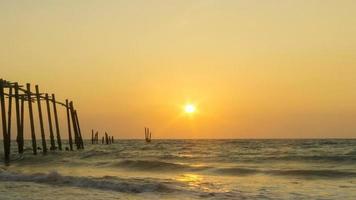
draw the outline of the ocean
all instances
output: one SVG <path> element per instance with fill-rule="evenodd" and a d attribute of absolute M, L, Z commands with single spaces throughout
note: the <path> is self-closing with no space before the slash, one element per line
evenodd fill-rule
<path fill-rule="evenodd" d="M 12 144 L 12 160 L 9 166 L 4 165 L 3 158 L 2 143 L 0 154 L 0 200 L 44 199 L 55 200 L 74 199 L 78 200 L 99 199 L 236 199 L 325 199 L 352 200 L 356 199 L 356 140 L 346 139 L 332 139 L 318 140 L 314 139 L 296 140 L 285 139 L 281 140 L 268 139 L 264 140 L 242 140 L 154 140 L 150 143 L 146 143 L 142 140 L 116 140 L 114 144 L 108 145 L 93 145 L 87 140 L 84 150 L 70 152 L 64 151 L 49 152 L 45 155 L 32 155 L 30 141 L 26 141 L 26 149 L 23 156 L 16 155 L 16 143 Z"/>

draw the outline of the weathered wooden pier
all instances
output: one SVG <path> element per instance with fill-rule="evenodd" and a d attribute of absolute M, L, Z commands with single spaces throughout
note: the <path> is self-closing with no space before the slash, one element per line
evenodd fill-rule
<path fill-rule="evenodd" d="M 114 136 L 109 136 L 106 131 L 105 134 L 102 138 L 102 143 L 100 144 L 110 144 L 114 143 Z M 92 129 L 91 143 L 94 144 L 99 144 L 99 133 L 97 130 L 94 135 L 94 130 Z"/>
<path fill-rule="evenodd" d="M 10 160 L 11 139 L 12 111 L 12 104 L 13 98 L 15 105 L 16 128 L 17 134 L 16 139 L 18 147 L 18 153 L 23 155 L 24 149 L 24 122 L 25 118 L 24 114 L 25 106 L 25 102 L 27 102 L 32 144 L 32 152 L 36 155 L 38 149 L 42 149 L 42 153 L 46 154 L 48 150 L 47 145 L 46 135 L 44 127 L 44 123 L 42 112 L 42 102 L 44 101 L 46 105 L 47 117 L 48 121 L 50 145 L 49 150 L 53 151 L 57 149 L 62 151 L 62 142 L 57 109 L 57 105 L 64 107 L 66 110 L 68 141 L 69 147 L 65 148 L 68 150 L 73 151 L 73 145 L 72 130 L 74 134 L 74 143 L 77 149 L 84 149 L 84 145 L 79 122 L 78 113 L 74 106 L 73 102 L 66 99 L 64 103 L 57 100 L 56 99 L 54 94 L 41 93 L 38 85 L 35 85 L 35 92 L 31 92 L 31 86 L 28 82 L 26 86 L 20 85 L 16 82 L 12 82 L 0 79 L 0 107 L 4 148 L 4 159 L 7 164 Z M 38 115 L 42 148 L 37 147 L 34 113 L 33 103 L 37 103 Z M 52 119 L 54 119 L 55 131 L 53 129 Z M 51 103 L 52 104 L 53 114 L 51 110 Z M 57 141 L 57 145 L 56 147 L 55 137 Z M 8 101 L 6 104 L 6 98 Z"/>

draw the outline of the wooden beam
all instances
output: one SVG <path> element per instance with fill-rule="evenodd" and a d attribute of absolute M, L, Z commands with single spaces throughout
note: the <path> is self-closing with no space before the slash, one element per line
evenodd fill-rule
<path fill-rule="evenodd" d="M 57 141 L 59 150 L 62 150 L 62 146 L 60 132 L 58 118 L 57 110 L 56 105 L 55 94 L 52 94 L 53 109 L 54 111 L 55 124 L 57 137 Z"/>
<path fill-rule="evenodd" d="M 54 136 L 53 129 L 51 113 L 49 98 L 49 96 L 46 92 L 45 97 L 47 110 L 48 120 L 50 135 L 50 139 L 51 145 L 50 150 L 54 150 L 56 149 Z"/>
<path fill-rule="evenodd" d="M 30 122 L 31 132 L 32 146 L 33 150 L 33 154 L 36 155 L 37 153 L 37 148 L 36 139 L 34 123 L 33 114 L 32 101 L 28 101 L 28 106 Z M 31 99 L 31 88 L 29 83 L 26 84 L 27 88 L 27 92 L 26 90 L 28 100 L 29 99 Z"/>
<path fill-rule="evenodd" d="M 70 148 L 71 151 L 73 151 L 73 145 L 72 136 L 71 129 L 70 116 L 70 112 L 68 99 L 66 99 L 66 104 L 67 118 L 68 132 L 68 136 Z"/>
<path fill-rule="evenodd" d="M 47 153 L 47 148 L 45 135 L 43 121 L 42 111 L 41 104 L 41 100 L 40 96 L 39 87 L 38 85 L 35 85 L 36 94 L 37 102 L 38 111 L 40 127 L 42 143 L 42 149 L 43 153 Z"/>

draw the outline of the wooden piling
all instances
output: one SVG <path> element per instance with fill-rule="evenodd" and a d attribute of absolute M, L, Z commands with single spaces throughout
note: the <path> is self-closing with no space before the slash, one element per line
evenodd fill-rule
<path fill-rule="evenodd" d="M 76 122 L 76 124 L 78 128 L 78 133 L 79 141 L 81 149 L 84 149 L 84 144 L 81 132 L 81 128 L 80 127 L 78 115 L 76 110 L 74 111 Z"/>
<path fill-rule="evenodd" d="M 70 104 L 70 108 L 71 114 L 72 123 L 75 137 L 75 143 L 77 147 L 77 149 L 80 149 L 80 146 L 78 133 L 78 129 L 75 116 L 73 103 L 71 100 Z"/>
<path fill-rule="evenodd" d="M 25 98 L 22 94 L 20 100 L 21 100 L 21 104 L 20 111 L 21 109 L 20 118 L 20 129 L 19 140 L 18 138 L 19 143 L 18 150 L 20 154 L 22 154 L 24 150 L 24 106 Z"/>
<path fill-rule="evenodd" d="M 45 97 L 46 104 L 47 110 L 48 122 L 49 126 L 50 138 L 51 145 L 50 150 L 55 150 L 56 148 L 54 136 L 52 121 L 51 111 L 50 107 L 49 96 L 46 92 Z"/>
<path fill-rule="evenodd" d="M 112 143 L 114 143 L 114 136 L 112 136 Z"/>
<path fill-rule="evenodd" d="M 105 143 L 108 144 L 109 144 L 108 137 L 108 135 L 105 131 Z"/>
<path fill-rule="evenodd" d="M 97 144 L 97 140 L 98 134 L 97 136 L 98 132 L 95 132 L 94 137 L 94 143 Z"/>
<path fill-rule="evenodd" d="M 8 143 L 7 125 L 6 120 L 6 114 L 5 103 L 5 99 L 4 94 L 5 96 L 4 90 L 5 84 L 4 86 L 4 82 L 1 78 L 0 80 L 0 100 L 1 110 L 2 124 L 3 134 L 4 152 L 4 156 L 5 162 L 9 162 L 10 160 L 10 149 Z"/>
<path fill-rule="evenodd" d="M 70 115 L 70 111 L 68 99 L 66 99 L 66 109 L 67 117 L 68 133 L 68 138 L 71 152 L 72 150 L 73 152 L 73 146 L 72 135 L 71 130 Z"/>
<path fill-rule="evenodd" d="M 42 149 L 43 153 L 47 153 L 47 148 L 45 135 L 43 121 L 42 111 L 41 104 L 41 99 L 39 90 L 39 86 L 37 85 L 35 85 L 36 94 L 37 102 L 38 111 L 40 126 L 41 135 L 42 143 Z"/>
<path fill-rule="evenodd" d="M 91 143 L 94 144 L 94 130 L 92 128 L 92 130 L 91 134 L 92 132 L 91 137 Z"/>
<path fill-rule="evenodd" d="M 9 153 L 11 149 L 11 133 L 12 117 L 12 87 L 10 87 L 9 90 L 9 95 L 8 99 L 9 97 L 8 104 L 8 124 L 7 128 L 8 128 L 7 134 L 8 146 L 7 148 L 9 148 Z"/>
<path fill-rule="evenodd" d="M 21 119 L 20 104 L 19 90 L 19 86 L 17 82 L 15 84 L 15 101 L 16 119 L 17 131 L 17 135 L 16 139 L 18 147 L 18 153 L 22 154 L 23 152 L 23 142 L 24 144 L 23 137 L 23 133 L 21 127 Z M 22 104 L 23 104 L 22 102 L 20 103 Z M 21 105 L 22 106 L 24 105 Z"/>
<path fill-rule="evenodd" d="M 32 146 L 33 150 L 33 154 L 36 155 L 37 153 L 37 148 L 36 139 L 34 123 L 33 114 L 32 102 L 31 93 L 31 88 L 29 83 L 27 83 L 27 90 L 26 95 L 27 93 L 28 106 L 30 122 L 31 132 Z"/>
<path fill-rule="evenodd" d="M 59 150 L 62 150 L 62 145 L 60 133 L 58 118 L 57 110 L 56 105 L 55 94 L 52 94 L 53 109 L 54 113 L 55 122 L 56 132 L 58 147 Z"/>

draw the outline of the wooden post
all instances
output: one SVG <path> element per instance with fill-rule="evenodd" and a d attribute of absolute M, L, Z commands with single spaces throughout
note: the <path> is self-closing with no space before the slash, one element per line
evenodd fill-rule
<path fill-rule="evenodd" d="M 12 119 L 12 88 L 10 85 L 9 91 L 9 95 L 8 99 L 9 97 L 8 106 L 8 127 L 7 127 L 8 129 L 7 133 L 8 147 L 6 147 L 10 150 L 8 150 L 10 153 L 11 147 L 11 129 L 12 121 L 11 123 Z"/>
<path fill-rule="evenodd" d="M 57 141 L 59 150 L 62 150 L 62 146 L 60 132 L 58 118 L 57 110 L 56 105 L 55 95 L 53 94 L 52 94 L 53 110 L 54 111 L 55 123 L 57 137 Z"/>
<path fill-rule="evenodd" d="M 108 144 L 108 135 L 105 131 L 105 143 Z"/>
<path fill-rule="evenodd" d="M 45 135 L 43 121 L 42 111 L 41 104 L 41 99 L 39 90 L 39 86 L 37 85 L 35 85 L 36 92 L 37 104 L 39 117 L 40 127 L 42 143 L 42 147 L 43 153 L 47 153 L 47 148 Z"/>
<path fill-rule="evenodd" d="M 17 82 L 15 84 L 15 102 L 16 118 L 17 132 L 17 136 L 16 140 L 18 145 L 18 151 L 21 155 L 23 152 L 23 132 L 21 132 L 21 124 L 20 107 L 19 89 L 19 86 Z"/>
<path fill-rule="evenodd" d="M 78 132 L 79 142 L 82 150 L 83 148 L 84 150 L 84 144 L 81 132 L 79 121 L 78 115 L 76 110 L 74 111 L 75 115 L 76 123 L 78 128 Z"/>
<path fill-rule="evenodd" d="M 8 136 L 7 131 L 6 114 L 5 104 L 4 89 L 4 82 L 1 78 L 0 81 L 0 100 L 1 110 L 2 122 L 3 136 L 4 150 L 4 154 L 5 162 L 9 162 L 10 160 L 10 152 L 8 146 Z"/>
<path fill-rule="evenodd" d="M 71 151 L 73 151 L 73 147 L 72 136 L 71 130 L 70 117 L 70 111 L 68 99 L 66 99 L 66 104 L 67 118 L 68 132 L 68 136 L 70 148 Z"/>
<path fill-rule="evenodd" d="M 73 128 L 75 137 L 75 143 L 77 147 L 77 149 L 80 149 L 79 139 L 78 136 L 78 132 L 76 120 L 74 110 L 73 103 L 71 100 L 70 105 L 71 116 Z"/>
<path fill-rule="evenodd" d="M 102 136 L 102 144 L 104 144 L 104 136 Z"/>
<path fill-rule="evenodd" d="M 112 136 L 112 143 L 114 143 L 114 136 Z"/>
<path fill-rule="evenodd" d="M 24 107 L 25 97 L 23 96 L 21 96 L 21 110 L 20 123 L 20 127 L 19 144 L 19 153 L 23 154 L 24 142 L 24 135 L 23 137 L 24 129 Z"/>
<path fill-rule="evenodd" d="M 56 149 L 54 136 L 52 122 L 51 112 L 49 100 L 49 96 L 46 92 L 45 96 L 47 111 L 48 120 L 50 135 L 50 139 L 51 145 L 50 150 L 54 150 Z"/>
<path fill-rule="evenodd" d="M 27 89 L 26 93 L 27 93 L 28 104 L 29 116 L 30 120 L 31 134 L 32 142 L 33 154 L 36 155 L 37 153 L 37 148 L 36 139 L 34 123 L 32 105 L 31 92 L 31 88 L 29 83 L 27 83 Z"/>
<path fill-rule="evenodd" d="M 91 134 L 92 132 L 91 137 L 91 143 L 94 144 L 94 130 L 92 128 L 92 130 Z"/>

